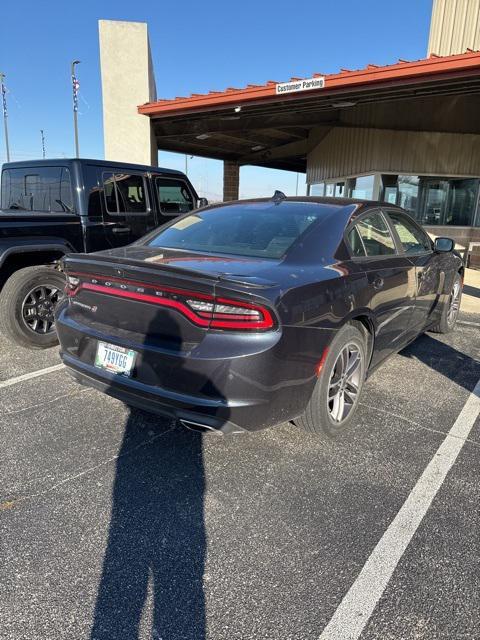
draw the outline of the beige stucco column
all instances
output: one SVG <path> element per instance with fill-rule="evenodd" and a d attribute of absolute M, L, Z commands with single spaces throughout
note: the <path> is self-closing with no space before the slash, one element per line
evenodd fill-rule
<path fill-rule="evenodd" d="M 158 152 L 149 117 L 137 113 L 137 105 L 156 100 L 156 89 L 148 36 L 147 24 L 138 22 L 99 20 L 100 56 L 103 108 L 104 146 L 105 159 L 149 165 L 157 165 Z"/>

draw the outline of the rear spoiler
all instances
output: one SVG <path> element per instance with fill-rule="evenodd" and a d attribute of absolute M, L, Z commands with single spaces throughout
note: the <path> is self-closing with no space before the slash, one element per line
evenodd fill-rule
<path fill-rule="evenodd" d="M 78 254 L 68 254 L 62 258 L 61 265 L 62 269 L 68 271 L 72 269 L 94 274 L 98 268 L 103 269 L 111 267 L 111 276 L 122 276 L 126 266 L 131 275 L 156 275 L 160 273 L 179 276 L 188 279 L 203 279 L 213 283 L 217 282 L 239 284 L 252 289 L 263 289 L 277 286 L 277 283 L 255 276 L 223 273 L 215 274 L 197 269 L 193 270 L 176 265 L 162 264 L 129 258 L 112 256 L 106 256 L 99 254 Z"/>

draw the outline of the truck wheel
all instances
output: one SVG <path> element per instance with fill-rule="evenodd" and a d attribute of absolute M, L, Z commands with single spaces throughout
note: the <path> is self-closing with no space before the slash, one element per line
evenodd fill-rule
<path fill-rule="evenodd" d="M 58 343 L 54 325 L 54 311 L 57 303 L 64 296 L 65 280 L 63 274 L 56 270 L 42 265 L 24 268 L 14 272 L 6 282 L 0 294 L 0 329 L 3 334 L 18 344 L 27 348 L 42 349 L 53 346 Z"/>
<path fill-rule="evenodd" d="M 294 421 L 296 425 L 325 439 L 334 438 L 343 434 L 352 423 L 357 409 L 365 377 L 367 364 L 367 348 L 364 334 L 356 326 L 346 325 L 337 334 L 329 347 L 327 356 L 309 402 L 304 413 Z"/>

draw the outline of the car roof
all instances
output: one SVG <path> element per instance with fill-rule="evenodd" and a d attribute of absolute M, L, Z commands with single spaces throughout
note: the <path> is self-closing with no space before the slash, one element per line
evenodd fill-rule
<path fill-rule="evenodd" d="M 270 202 L 274 202 L 277 204 L 297 202 L 301 202 L 309 204 L 321 204 L 340 208 L 353 206 L 357 209 L 371 207 L 385 207 L 402 210 L 396 205 L 387 203 L 380 201 L 362 199 L 350 198 L 311 196 L 286 196 L 278 199 L 264 197 L 260 198 L 242 199 L 216 203 L 212 203 L 212 206 L 225 206 L 241 204 L 250 204 Z"/>
<path fill-rule="evenodd" d="M 383 208 L 394 209 L 406 213 L 403 209 L 395 205 L 379 201 L 350 198 L 343 198 L 312 196 L 283 196 L 280 198 L 255 198 L 213 203 L 206 207 L 205 210 L 210 209 L 221 208 L 233 206 L 245 206 L 270 203 L 279 206 L 297 203 L 301 203 L 313 206 L 317 205 L 323 209 L 326 216 L 334 212 L 341 213 L 344 224 L 347 225 L 363 213 L 373 208 Z"/>
<path fill-rule="evenodd" d="M 165 173 L 174 175 L 185 176 L 183 172 L 167 168 L 116 161 L 82 158 L 60 158 L 52 159 L 42 159 L 18 161 L 5 163 L 3 165 L 3 169 L 14 168 L 52 166 L 67 166 L 75 163 L 99 166 L 108 168 L 113 167 L 118 168 L 119 166 L 123 168 L 135 170 Z"/>

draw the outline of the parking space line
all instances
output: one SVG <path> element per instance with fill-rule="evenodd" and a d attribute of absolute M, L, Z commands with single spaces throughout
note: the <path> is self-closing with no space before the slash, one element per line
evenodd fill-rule
<path fill-rule="evenodd" d="M 35 371 L 12 378 L 4 381 L 0 381 L 0 389 L 14 385 L 24 381 L 43 376 L 48 374 L 59 370 L 64 368 L 64 364 L 59 364 L 49 367 Z"/>
<path fill-rule="evenodd" d="M 476 385 L 455 422 L 397 514 L 370 555 L 358 576 L 346 594 L 318 640 L 357 640 L 361 634 L 386 588 L 398 564 L 446 477 L 456 460 L 480 413 L 480 379 Z"/>

